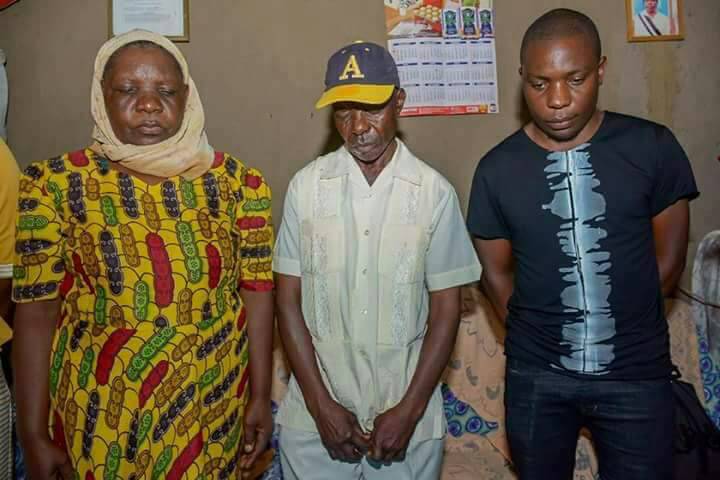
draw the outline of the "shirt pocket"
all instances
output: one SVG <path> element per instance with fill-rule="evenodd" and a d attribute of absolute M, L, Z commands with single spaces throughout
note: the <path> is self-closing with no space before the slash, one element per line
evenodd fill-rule
<path fill-rule="evenodd" d="M 422 311 L 427 312 L 427 297 L 425 293 L 425 256 L 429 239 L 428 231 L 420 225 L 387 225 L 383 227 L 379 256 L 379 312 L 378 339 L 379 343 L 405 347 L 422 335 L 425 329 L 425 319 Z"/>
<path fill-rule="evenodd" d="M 301 257 L 302 307 L 306 323 L 311 334 L 317 340 L 326 340 L 337 337 L 342 330 L 340 326 L 340 286 L 345 263 L 344 225 L 339 218 L 324 218 L 320 219 L 304 220 L 301 224 Z"/>

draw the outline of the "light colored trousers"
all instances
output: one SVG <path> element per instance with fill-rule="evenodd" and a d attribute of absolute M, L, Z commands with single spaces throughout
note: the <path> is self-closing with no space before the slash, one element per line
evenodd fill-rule
<path fill-rule="evenodd" d="M 432 439 L 418 443 L 409 447 L 404 461 L 376 467 L 364 459 L 359 463 L 350 463 L 333 460 L 321 442 L 319 434 L 280 427 L 279 440 L 283 476 L 284 480 L 439 480 L 443 457 L 444 439 Z"/>

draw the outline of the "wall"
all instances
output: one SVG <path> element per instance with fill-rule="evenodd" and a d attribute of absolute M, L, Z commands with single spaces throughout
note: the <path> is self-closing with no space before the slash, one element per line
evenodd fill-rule
<path fill-rule="evenodd" d="M 326 58 L 338 47 L 357 39 L 385 42 L 382 0 L 320 0 L 286 1 L 191 0 L 191 43 L 181 45 L 204 101 L 209 139 L 214 146 L 233 153 L 264 172 L 275 192 L 275 214 L 279 222 L 284 191 L 292 173 L 338 140 L 332 133 L 327 111 L 316 112 L 312 106 L 321 92 Z M 715 0 L 685 0 L 686 41 L 631 45 L 625 41 L 625 0 L 496 0 L 501 111 L 500 115 L 403 119 L 401 126 L 404 138 L 415 152 L 445 174 L 455 184 L 463 205 L 467 200 L 470 179 L 479 158 L 490 148 L 521 125 L 522 112 L 517 71 L 519 43 L 523 32 L 532 20 L 550 8 L 563 6 L 582 10 L 598 22 L 610 66 L 601 95 L 601 107 L 646 117 L 671 126 L 690 156 L 703 196 L 692 204 L 690 259 L 704 233 L 720 227 L 718 182 L 720 178 L 720 67 L 715 50 L 720 46 L 720 3 Z M 89 91 L 92 63 L 99 45 L 107 38 L 107 0 L 75 0 L 68 2 L 23 1 L 0 13 L 0 47 L 7 52 L 11 99 L 9 119 L 9 141 L 21 164 L 87 145 L 90 131 Z"/>

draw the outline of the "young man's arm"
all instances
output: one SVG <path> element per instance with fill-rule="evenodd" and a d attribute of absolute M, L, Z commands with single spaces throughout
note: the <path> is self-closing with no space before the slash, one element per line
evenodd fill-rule
<path fill-rule="evenodd" d="M 358 461 L 368 448 L 368 443 L 355 415 L 333 400 L 323 382 L 317 362 L 311 336 L 306 326 L 301 307 L 301 277 L 282 274 L 276 274 L 278 327 L 287 358 L 301 390 L 309 411 L 314 420 L 323 443 L 333 459 L 345 461 Z"/>
<path fill-rule="evenodd" d="M 685 152 L 671 131 L 663 126 L 656 129 L 656 173 L 650 203 L 652 215 L 652 227 L 661 288 L 663 296 L 670 296 L 675 289 L 684 269 L 687 253 L 689 229 L 689 202 L 699 195 L 690 162 Z"/>
<path fill-rule="evenodd" d="M 653 217 L 652 224 L 655 247 L 662 293 L 666 297 L 673 293 L 681 277 L 685 267 L 689 232 L 689 207 L 687 199 L 681 199 Z"/>
<path fill-rule="evenodd" d="M 474 243 L 480 262 L 483 266 L 483 273 L 481 279 L 481 286 L 501 322 L 506 320 L 508 313 L 507 305 L 514 289 L 514 264 L 510 240 L 502 239 L 485 240 L 475 237 Z"/>
<path fill-rule="evenodd" d="M 507 184 L 507 172 L 497 170 L 499 165 L 508 164 L 502 153 L 491 153 L 483 158 L 477 166 L 473 179 L 468 206 L 467 226 L 472 236 L 475 249 L 483 269 L 481 280 L 481 288 L 490 302 L 500 322 L 504 323 L 508 314 L 507 306 L 514 287 L 514 260 L 512 255 L 511 228 L 505 217 L 503 203 L 497 191 Z"/>

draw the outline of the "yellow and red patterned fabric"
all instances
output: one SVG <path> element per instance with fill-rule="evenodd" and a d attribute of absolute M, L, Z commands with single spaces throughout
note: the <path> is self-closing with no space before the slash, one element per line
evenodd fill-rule
<path fill-rule="evenodd" d="M 216 152 L 212 170 L 191 182 L 175 177 L 154 185 L 110 168 L 108 160 L 86 149 L 29 166 L 21 179 L 13 295 L 18 303 L 63 298 L 50 361 L 51 431 L 55 442 L 67 449 L 79 477 L 86 480 L 106 478 L 166 479 L 233 478 L 237 469 L 243 414 L 248 388 L 248 356 L 246 318 L 238 288 L 263 292 L 272 289 L 271 256 L 273 237 L 270 190 L 261 175 L 227 154 Z"/>

